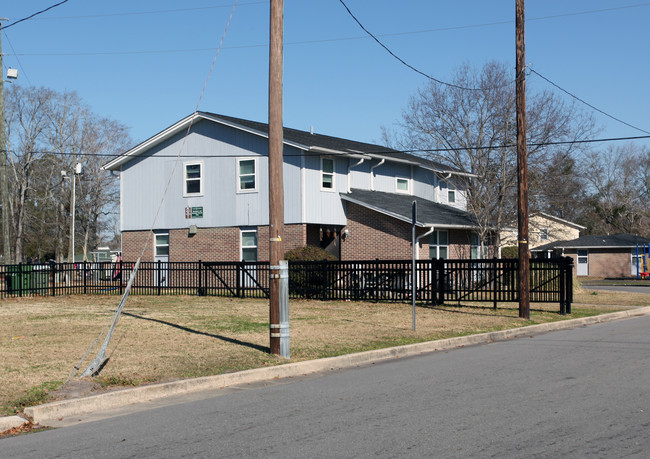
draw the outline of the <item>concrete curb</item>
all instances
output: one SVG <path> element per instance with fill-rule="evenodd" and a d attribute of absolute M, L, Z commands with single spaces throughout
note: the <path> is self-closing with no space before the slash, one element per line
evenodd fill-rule
<path fill-rule="evenodd" d="M 11 429 L 22 426 L 24 424 L 29 422 L 29 421 L 19 416 L 8 416 L 4 417 L 0 417 L 0 433 L 4 432 Z"/>
<path fill-rule="evenodd" d="M 216 389 L 268 380 L 299 376 L 319 372 L 358 366 L 395 358 L 408 357 L 430 352 L 444 350 L 525 336 L 638 316 L 650 315 L 650 307 L 635 309 L 589 317 L 534 325 L 518 328 L 401 346 L 328 358 L 292 363 L 225 374 L 151 385 L 104 393 L 79 399 L 65 400 L 27 408 L 23 411 L 35 423 L 46 425 L 47 421 L 65 417 L 81 415 L 159 399 L 171 396 Z"/>

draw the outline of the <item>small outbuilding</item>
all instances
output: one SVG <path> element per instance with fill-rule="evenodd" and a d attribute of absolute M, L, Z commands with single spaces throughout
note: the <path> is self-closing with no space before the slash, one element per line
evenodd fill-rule
<path fill-rule="evenodd" d="M 573 258 L 578 276 L 603 277 L 616 278 L 637 276 L 637 266 L 643 271 L 643 247 L 650 244 L 649 238 L 628 234 L 618 234 L 614 235 L 589 235 L 566 241 L 559 241 L 547 244 L 531 249 L 534 256 L 541 258 L 545 258 L 553 256 L 569 256 Z"/>

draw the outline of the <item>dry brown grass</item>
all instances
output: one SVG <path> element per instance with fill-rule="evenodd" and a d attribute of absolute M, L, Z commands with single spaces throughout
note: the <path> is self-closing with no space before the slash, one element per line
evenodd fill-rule
<path fill-rule="evenodd" d="M 105 387 L 132 385 L 214 374 L 283 363 L 284 359 L 268 354 L 268 301 L 186 296 L 158 297 L 131 296 L 108 349 L 109 360 L 95 381 Z M 417 332 L 412 331 L 412 309 L 410 304 L 302 301 L 291 301 L 291 362 L 371 349 L 564 319 L 558 313 L 558 305 L 532 305 L 531 321 L 518 319 L 517 305 L 500 305 L 497 311 L 486 305 L 472 305 L 417 308 Z M 79 360 L 109 321 L 120 300 L 115 297 L 75 296 L 71 297 L 10 299 L 0 302 L 0 414 L 12 413 L 23 404 L 33 404 L 47 399 L 47 394 L 39 393 L 38 388 L 52 389 L 64 382 Z M 583 292 L 577 296 L 572 315 L 567 318 L 596 314 L 616 309 L 604 304 L 621 305 L 621 294 Z M 96 347 L 80 368 L 85 368 L 96 353 Z M 642 299 L 632 295 L 632 305 L 641 305 Z M 583 307 L 580 303 L 589 303 L 596 306 Z"/>

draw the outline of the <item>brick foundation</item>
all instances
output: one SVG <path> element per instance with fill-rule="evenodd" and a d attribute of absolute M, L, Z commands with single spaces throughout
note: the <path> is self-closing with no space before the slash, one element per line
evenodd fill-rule
<path fill-rule="evenodd" d="M 169 260 L 174 262 L 185 261 L 189 262 L 201 260 L 208 261 L 236 261 L 240 259 L 240 227 L 227 227 L 225 228 L 198 228 L 196 234 L 190 235 L 188 229 L 179 229 L 169 230 Z M 136 260 L 142 252 L 142 261 L 153 261 L 153 237 L 149 231 L 127 231 L 122 233 L 122 255 L 124 260 Z M 285 225 L 284 232 L 284 245 L 285 251 L 306 245 L 307 240 L 306 231 L 306 225 Z M 268 261 L 269 251 L 269 245 L 268 226 L 257 227 L 258 233 L 258 261 Z"/>

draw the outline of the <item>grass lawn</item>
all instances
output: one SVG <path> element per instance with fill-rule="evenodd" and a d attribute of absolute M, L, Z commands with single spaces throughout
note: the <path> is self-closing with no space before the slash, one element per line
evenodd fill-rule
<path fill-rule="evenodd" d="M 95 390 L 100 390 L 216 374 L 285 363 L 284 359 L 269 354 L 268 301 L 186 296 L 151 297 L 130 296 L 107 352 L 108 362 L 93 382 Z M 441 307 L 417 306 L 417 332 L 412 331 L 412 309 L 410 304 L 345 302 L 290 301 L 291 361 L 306 360 L 392 346 L 517 327 L 539 323 L 593 315 L 650 304 L 650 295 L 583 291 L 576 294 L 571 315 L 560 316 L 558 304 L 531 304 L 531 320 L 518 319 L 517 304 L 500 304 L 496 312 L 487 304 L 446 305 Z M 0 416 L 20 412 L 22 408 L 56 398 L 55 390 L 64 383 L 88 348 L 112 318 L 120 299 L 113 296 L 72 296 L 6 299 L 0 302 Z M 97 353 L 99 342 L 80 367 L 84 370 Z"/>

